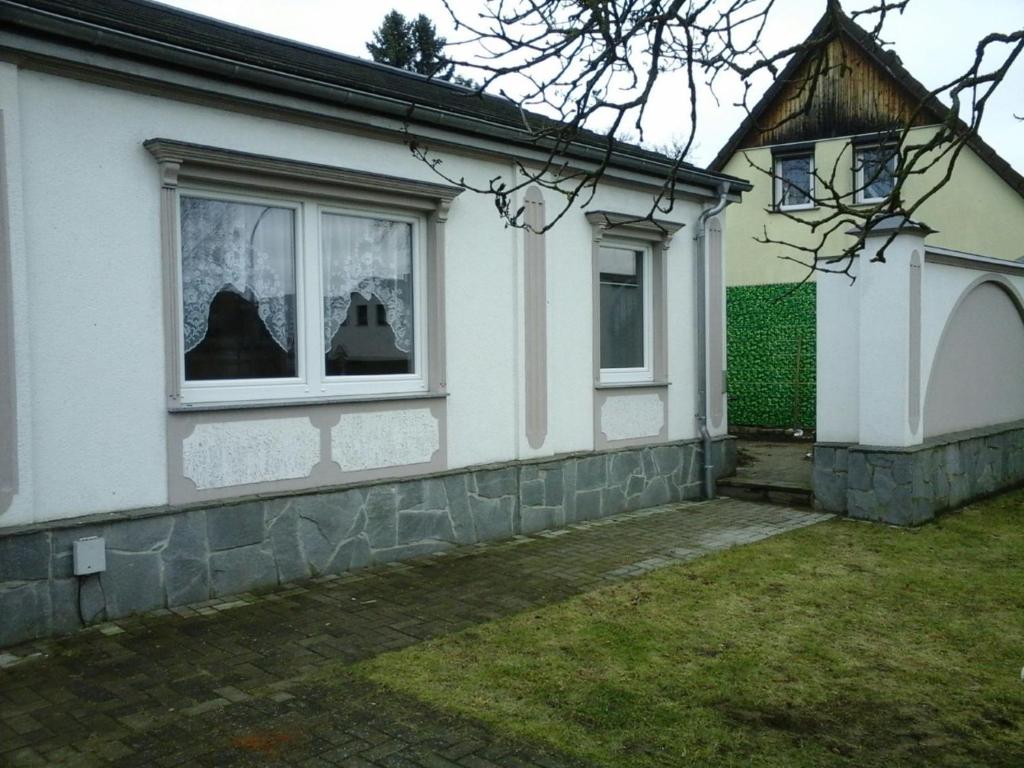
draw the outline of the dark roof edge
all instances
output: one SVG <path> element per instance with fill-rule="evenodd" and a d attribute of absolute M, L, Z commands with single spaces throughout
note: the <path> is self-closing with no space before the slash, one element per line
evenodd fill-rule
<path fill-rule="evenodd" d="M 554 141 L 537 139 L 526 130 L 434 106 L 425 106 L 412 100 L 380 95 L 253 64 L 144 37 L 110 26 L 96 24 L 16 2 L 0 0 L 1 17 L 7 25 L 21 27 L 26 34 L 45 34 L 73 44 L 95 47 L 100 43 L 113 54 L 128 57 L 142 57 L 171 68 L 186 68 L 212 77 L 290 93 L 442 129 L 449 132 L 505 142 L 523 148 L 547 152 L 553 148 Z M 673 158 L 626 144 L 624 149 L 613 150 L 608 161 L 609 167 L 666 180 L 674 167 Z M 735 192 L 747 191 L 753 186 L 743 179 L 686 165 L 675 170 L 675 181 L 709 189 L 718 189 L 722 181 L 729 181 Z M 578 141 L 559 150 L 559 155 L 568 159 L 601 163 L 607 150 L 603 146 Z M 301 48 L 313 50 L 319 53 L 321 49 L 230 25 L 225 25 Z M 222 22 L 164 6 L 158 7 L 213 24 Z M 370 67 L 382 67 L 393 72 L 394 68 L 339 54 L 343 58 Z"/>
<path fill-rule="evenodd" d="M 939 122 L 945 121 L 952 111 L 902 65 L 893 53 L 885 51 L 870 34 L 831 4 L 804 42 L 808 42 L 829 32 L 830 25 L 835 24 L 834 34 L 844 34 L 862 50 L 873 61 L 905 88 Z M 708 166 L 709 171 L 718 173 L 737 151 L 740 144 L 809 55 L 810 48 L 805 48 L 794 55 L 772 85 L 761 98 Z M 968 137 L 966 144 L 1005 182 L 1024 198 L 1024 176 L 1017 171 L 975 132 Z M 958 116 L 953 116 L 957 129 L 964 132 L 969 131 L 969 126 Z"/>

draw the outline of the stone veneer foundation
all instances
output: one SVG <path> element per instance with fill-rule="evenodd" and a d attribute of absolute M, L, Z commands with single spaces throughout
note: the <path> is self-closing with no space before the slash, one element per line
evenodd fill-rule
<path fill-rule="evenodd" d="M 74 631 L 86 624 L 247 591 L 269 589 L 288 582 L 444 551 L 456 546 L 506 538 L 700 496 L 701 450 L 695 441 L 458 470 L 415 478 L 268 497 L 94 516 L 0 531 L 0 646 L 38 637 Z M 106 538 L 107 571 L 75 578 L 72 567 L 72 541 L 92 534 Z M 735 465 L 735 444 L 731 438 L 717 439 L 713 459 L 718 475 L 730 474 Z"/>
<path fill-rule="evenodd" d="M 816 504 L 826 511 L 843 513 L 851 517 L 903 525 L 914 525 L 933 519 L 937 513 L 1024 482 L 1024 421 L 931 438 L 923 444 L 907 448 L 892 448 L 820 443 L 815 445 L 813 482 Z"/>

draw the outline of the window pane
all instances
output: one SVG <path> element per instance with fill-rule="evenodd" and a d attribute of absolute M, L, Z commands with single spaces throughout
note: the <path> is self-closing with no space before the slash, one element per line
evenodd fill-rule
<path fill-rule="evenodd" d="M 181 196 L 183 332 L 186 381 L 296 377 L 295 223 L 293 210 L 274 206 Z"/>
<path fill-rule="evenodd" d="M 325 213 L 322 218 L 322 239 L 324 306 L 325 369 L 328 376 L 403 374 L 414 372 L 413 265 L 412 250 L 413 228 L 410 223 L 373 218 Z M 367 321 L 372 315 L 379 321 L 371 324 Z"/>
<path fill-rule="evenodd" d="M 780 196 L 778 201 L 780 206 L 790 206 L 807 205 L 812 202 L 811 195 L 812 185 L 811 156 L 794 157 L 782 158 L 776 161 L 776 174 L 780 181 Z"/>
<path fill-rule="evenodd" d="M 644 364 L 644 310 L 643 287 L 643 252 L 622 249 L 601 247 L 599 251 L 600 315 L 600 367 L 604 369 L 629 368 L 642 368 Z"/>
<path fill-rule="evenodd" d="M 874 199 L 887 197 L 891 193 L 894 186 L 894 180 L 896 157 L 894 150 L 885 148 L 872 148 L 858 151 L 858 164 L 860 172 L 861 197 L 865 199 Z"/>

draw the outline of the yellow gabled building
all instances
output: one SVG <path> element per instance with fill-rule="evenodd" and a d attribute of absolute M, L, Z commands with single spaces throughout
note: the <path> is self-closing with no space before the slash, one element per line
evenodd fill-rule
<path fill-rule="evenodd" d="M 711 170 L 752 180 L 754 186 L 739 205 L 730 207 L 726 238 L 729 323 L 729 407 L 731 424 L 744 426 L 814 427 L 815 339 L 814 273 L 796 260 L 813 261 L 808 255 L 781 242 L 812 248 L 822 240 L 800 221 L 817 221 L 832 212 L 818 203 L 839 194 L 844 202 L 868 208 L 889 195 L 900 154 L 927 142 L 945 121 L 966 132 L 967 126 L 905 69 L 896 53 L 884 49 L 833 3 L 795 55 L 710 164 Z M 912 215 L 939 231 L 928 239 L 931 245 L 1011 260 L 1024 258 L 1024 178 L 976 134 L 968 138 L 949 180 Z M 942 161 L 924 173 L 908 177 L 901 197 L 910 204 L 938 184 L 947 167 Z M 827 238 L 818 257 L 838 256 L 853 242 L 847 223 Z"/>

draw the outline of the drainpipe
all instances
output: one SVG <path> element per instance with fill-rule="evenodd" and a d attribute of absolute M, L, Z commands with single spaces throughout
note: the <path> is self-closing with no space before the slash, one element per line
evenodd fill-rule
<path fill-rule="evenodd" d="M 708 396 L 707 299 L 706 275 L 707 271 L 706 232 L 707 222 L 726 207 L 731 182 L 723 181 L 719 188 L 719 199 L 715 205 L 702 211 L 697 222 L 695 235 L 697 300 L 696 310 L 698 351 L 697 370 L 698 410 L 696 415 L 702 447 L 704 461 L 703 472 L 703 494 L 706 499 L 713 499 L 716 495 L 713 463 L 712 458 L 712 438 L 708 429 L 709 400 Z"/>

